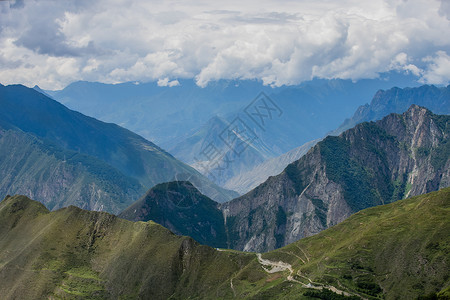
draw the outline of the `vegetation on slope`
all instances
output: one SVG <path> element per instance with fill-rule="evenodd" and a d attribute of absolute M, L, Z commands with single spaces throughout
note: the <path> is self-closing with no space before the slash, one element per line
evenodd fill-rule
<path fill-rule="evenodd" d="M 177 234 L 184 235 L 188 235 L 200 243 L 208 245 L 212 247 L 219 247 L 223 248 L 227 247 L 227 243 L 222 212 L 218 208 L 218 203 L 200 193 L 190 182 L 180 181 L 165 183 L 157 185 L 150 190 L 140 199 L 134 203 L 120 214 L 119 217 L 132 221 L 147 221 L 151 220 L 162 225 Z"/>
<path fill-rule="evenodd" d="M 115 124 L 102 122 L 69 109 L 61 104 L 34 90 L 20 85 L 12 85 L 10 86 L 0 86 L 0 128 L 20 130 L 46 142 L 50 142 L 61 149 L 82 153 L 108 164 L 126 176 L 136 179 L 146 189 L 150 188 L 156 184 L 173 180 L 177 176 L 189 177 L 193 183 L 204 193 L 214 199 L 221 202 L 232 199 L 238 194 L 219 187 L 211 182 L 194 169 L 178 160 L 155 144 L 132 132 Z"/>
<path fill-rule="evenodd" d="M 450 230 L 450 187 L 442 190 L 400 201 L 387 205 L 366 209 L 355 214 L 345 221 L 314 236 L 306 238 L 285 247 L 263 255 L 263 257 L 274 260 L 280 259 L 292 264 L 296 273 L 296 278 L 307 283 L 307 278 L 320 283 L 340 287 L 368 298 L 375 298 L 384 296 L 388 299 L 413 299 L 421 295 L 436 293 L 450 286 L 450 239 L 448 234 Z"/>
<path fill-rule="evenodd" d="M 450 266 L 450 241 L 448 235 L 450 231 L 450 187 L 436 192 L 361 211 L 340 224 L 320 233 L 259 257 L 254 254 L 228 250 L 218 250 L 200 245 L 188 237 L 177 236 L 154 222 L 130 222 L 106 213 L 85 211 L 72 206 L 51 213 L 41 204 L 22 196 L 9 197 L 0 203 L 0 292 L 4 299 L 58 298 L 69 299 L 212 299 L 244 298 L 249 299 L 335 299 L 363 297 L 367 299 L 412 299 L 422 296 L 435 294 L 445 299 L 450 283 L 448 270 Z"/>
<path fill-rule="evenodd" d="M 344 220 L 353 213 L 369 207 L 390 203 L 398 200 L 448 187 L 450 182 L 448 170 L 450 166 L 450 158 L 448 154 L 450 133 L 450 116 L 435 115 L 425 108 L 413 105 L 402 115 L 392 114 L 376 122 L 361 123 L 338 136 L 329 136 L 320 142 L 299 160 L 287 166 L 281 174 L 268 178 L 265 182 L 246 194 L 221 205 L 221 209 L 226 213 L 230 247 L 239 250 L 265 252 L 317 233 Z M 286 221 L 279 223 L 277 215 L 281 206 L 286 216 Z"/>
<path fill-rule="evenodd" d="M 0 195 L 15 194 L 25 194 L 43 203 L 50 209 L 56 209 L 70 205 L 75 205 L 84 209 L 95 210 L 101 210 L 118 213 L 139 198 L 145 191 L 144 187 L 135 179 L 126 176 L 106 163 L 94 157 L 74 151 L 62 149 L 54 144 L 18 130 L 4 130 L 0 128 L 0 179 Z"/>

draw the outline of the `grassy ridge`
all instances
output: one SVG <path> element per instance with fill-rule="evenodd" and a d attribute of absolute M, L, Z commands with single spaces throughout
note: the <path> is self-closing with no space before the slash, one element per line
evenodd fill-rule
<path fill-rule="evenodd" d="M 450 285 L 450 241 L 448 233 L 450 232 L 450 187 L 442 190 L 424 195 L 398 201 L 392 204 L 367 209 L 357 213 L 342 223 L 312 237 L 307 238 L 278 250 L 265 254 L 267 258 L 284 260 L 293 264 L 296 272 L 315 281 L 336 286 L 343 286 L 350 290 L 366 296 L 380 297 L 384 294 L 389 299 L 395 298 L 412 299 L 422 294 L 436 293 Z M 302 258 L 306 263 L 301 262 L 298 257 Z"/>
<path fill-rule="evenodd" d="M 9 197 L 0 203 L 0 295 L 5 299 L 37 299 L 51 297 L 55 299 L 228 299 L 232 298 L 265 299 L 344 299 L 332 291 L 307 289 L 300 282 L 342 290 L 356 297 L 361 296 L 368 299 L 414 299 L 422 295 L 438 294 L 444 297 L 449 288 L 450 242 L 448 235 L 450 231 L 450 187 L 436 192 L 361 211 L 340 224 L 315 235 L 274 251 L 263 254 L 263 258 L 276 262 L 281 261 L 292 265 L 293 272 L 286 271 L 267 273 L 254 254 L 235 251 L 220 251 L 197 243 L 190 238 L 175 235 L 154 222 L 130 222 L 106 213 L 88 212 L 71 206 L 51 213 L 41 204 L 22 196 Z"/>

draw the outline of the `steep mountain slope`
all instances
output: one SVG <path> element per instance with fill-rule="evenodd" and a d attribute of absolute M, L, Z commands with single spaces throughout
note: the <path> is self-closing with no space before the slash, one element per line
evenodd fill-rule
<path fill-rule="evenodd" d="M 434 113 L 447 115 L 450 114 L 450 86 L 440 88 L 433 86 L 424 85 L 416 88 L 405 88 L 403 89 L 396 87 L 385 91 L 381 90 L 377 92 L 370 103 L 359 107 L 351 118 L 344 121 L 338 129 L 331 133 L 337 135 L 345 130 L 354 127 L 356 124 L 369 121 L 376 121 L 391 113 L 402 113 L 413 104 L 426 107 Z"/>
<path fill-rule="evenodd" d="M 299 159 L 304 155 L 315 145 L 321 140 L 317 139 L 306 143 L 305 144 L 277 157 L 270 158 L 252 168 L 244 173 L 238 174 L 227 180 L 223 187 L 237 192 L 241 194 L 245 194 L 265 181 L 271 176 L 277 175 L 283 171 L 285 167 Z"/>
<path fill-rule="evenodd" d="M 422 295 L 429 295 L 430 299 L 446 299 L 443 294 L 449 295 L 450 280 L 448 271 L 450 267 L 450 239 L 448 233 L 450 229 L 450 187 L 439 191 L 360 211 L 343 222 L 314 236 L 306 238 L 281 249 L 263 255 L 263 258 L 275 261 L 281 260 L 292 265 L 294 278 L 307 284 L 311 280 L 313 285 L 321 284 L 334 286 L 351 293 L 355 293 L 372 300 L 376 296 L 387 299 L 414 299 Z M 443 298 L 434 298 L 438 292 Z"/>
<path fill-rule="evenodd" d="M 450 163 L 449 154 L 450 116 L 435 115 L 426 109 L 414 105 L 402 115 L 392 114 L 375 123 L 362 123 L 338 136 L 329 136 L 319 143 L 299 160 L 289 165 L 280 175 L 271 178 L 250 192 L 221 206 L 226 220 L 231 248 L 249 251 L 266 251 L 286 245 L 304 237 L 309 236 L 342 221 L 351 214 L 367 207 L 383 204 L 446 187 L 450 185 Z"/>
<path fill-rule="evenodd" d="M 216 200 L 223 201 L 230 199 L 236 194 L 217 187 L 195 170 L 179 161 L 157 146 L 138 135 L 116 125 L 105 123 L 70 110 L 57 102 L 32 89 L 18 85 L 16 86 L 0 86 L 0 104 L 2 108 L 0 112 L 0 125 L 6 129 L 15 128 L 34 135 L 40 139 L 50 142 L 61 148 L 83 153 L 100 159 L 117 169 L 126 176 L 137 179 L 145 188 L 149 188 L 158 183 L 169 181 L 178 175 L 189 176 L 194 184 L 204 193 Z"/>
<path fill-rule="evenodd" d="M 0 194 L 3 195 L 20 193 L 31 197 L 42 202 L 50 209 L 56 209 L 70 205 L 75 205 L 85 209 L 94 210 L 101 210 L 118 213 L 139 198 L 145 191 L 144 187 L 135 179 L 124 176 L 121 172 L 100 160 L 94 157 L 61 148 L 53 144 L 46 142 L 19 130 L 5 130 L 0 127 Z"/>
<path fill-rule="evenodd" d="M 250 168 L 263 162 L 268 158 L 274 155 L 268 147 L 260 139 L 248 140 L 249 136 L 243 134 L 241 137 L 239 134 L 235 135 L 235 139 L 231 142 L 224 138 L 228 128 L 231 128 L 231 123 L 220 117 L 214 116 L 203 126 L 188 137 L 177 144 L 168 150 L 171 153 L 176 153 L 177 158 L 187 163 L 216 183 L 222 186 L 226 183 L 229 178 L 246 171 Z"/>
<path fill-rule="evenodd" d="M 72 206 L 51 213 L 41 204 L 22 196 L 8 197 L 0 203 L 0 291 L 3 299 L 41 299 L 45 298 L 86 299 L 168 299 L 226 299 L 233 298 L 256 299 L 317 299 L 310 296 L 319 294 L 331 296 L 335 299 L 347 299 L 323 288 L 346 294 L 350 299 L 383 297 L 387 299 L 411 299 L 424 294 L 443 293 L 450 283 L 447 272 L 450 263 L 449 240 L 450 188 L 437 192 L 362 211 L 337 226 L 278 250 L 261 255 L 231 251 L 220 251 L 198 244 L 189 238 L 173 235 L 166 229 L 152 222 L 130 222 L 105 213 L 85 211 Z"/>
<path fill-rule="evenodd" d="M 413 88 L 393 88 L 386 91 L 379 90 L 373 98 L 370 105 L 360 106 L 351 119 L 347 119 L 340 127 L 329 134 L 333 135 L 337 135 L 361 122 L 368 121 L 376 121 L 386 116 L 391 113 L 403 113 L 413 104 L 426 107 L 436 114 L 450 114 L 450 86 L 446 88 L 440 88 L 424 85 L 424 86 Z M 259 165 L 254 166 L 251 170 L 240 174 L 228 180 L 223 186 L 226 188 L 234 190 L 242 194 L 247 192 L 266 180 L 269 176 L 273 176 L 278 174 L 289 164 L 301 158 L 315 143 L 309 142 L 280 156 L 271 158 Z"/>
<path fill-rule="evenodd" d="M 200 243 L 215 247 L 225 248 L 227 244 L 226 239 L 223 216 L 218 207 L 218 203 L 203 195 L 189 182 L 180 181 L 178 182 L 162 183 L 154 187 L 150 190 L 139 200 L 134 203 L 118 216 L 131 221 L 147 221 L 151 220 L 162 225 L 178 235 L 188 235 Z"/>

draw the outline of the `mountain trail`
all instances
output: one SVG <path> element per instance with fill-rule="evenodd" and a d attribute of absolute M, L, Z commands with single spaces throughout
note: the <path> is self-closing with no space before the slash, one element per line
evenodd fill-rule
<path fill-rule="evenodd" d="M 287 281 L 295 282 L 301 284 L 303 287 L 321 290 L 325 288 L 330 290 L 335 293 L 347 296 L 353 296 L 355 295 L 367 300 L 358 294 L 354 294 L 343 291 L 333 286 L 325 285 L 318 283 L 314 282 L 309 278 L 303 275 L 295 274 L 295 276 L 299 276 L 306 279 L 310 282 L 306 284 L 294 278 L 294 271 L 291 264 L 284 262 L 280 261 L 276 262 L 265 259 L 263 259 L 261 253 L 256 253 L 257 258 L 259 263 L 261 264 L 263 269 L 268 273 L 274 273 L 288 270 L 290 273 L 287 277 Z M 307 258 L 306 253 L 302 251 Z M 271 267 L 269 269 L 265 267 Z"/>
<path fill-rule="evenodd" d="M 309 257 L 304 250 L 297 245 L 296 246 L 304 255 L 308 262 L 310 261 Z"/>

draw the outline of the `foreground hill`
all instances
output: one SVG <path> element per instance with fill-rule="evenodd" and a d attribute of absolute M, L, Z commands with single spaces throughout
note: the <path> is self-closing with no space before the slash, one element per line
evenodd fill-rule
<path fill-rule="evenodd" d="M 45 298 L 84 299 L 186 299 L 226 299 L 235 298 L 258 299 L 317 299 L 311 296 L 328 295 L 340 299 L 345 298 L 323 288 L 329 289 L 357 299 L 361 296 L 367 299 L 382 297 L 389 299 L 410 299 L 424 294 L 443 293 L 450 283 L 448 276 L 450 245 L 448 234 L 450 230 L 450 187 L 440 191 L 361 211 L 337 226 L 278 250 L 261 255 L 224 250 L 220 251 L 198 244 L 188 237 L 176 236 L 161 226 L 152 222 L 130 222 L 106 213 L 85 211 L 72 206 L 51 213 L 41 204 L 22 196 L 8 197 L 0 203 L 0 293 L 3 299 L 41 299 Z"/>
<path fill-rule="evenodd" d="M 20 85 L 10 86 L 0 86 L 0 128 L 7 130 L 18 130 L 33 136 L 45 144 L 50 144 L 61 149 L 81 153 L 100 160 L 124 175 L 138 181 L 146 190 L 156 184 L 169 181 L 179 176 L 186 177 L 204 193 L 217 201 L 225 201 L 231 199 L 236 193 L 219 188 L 192 168 L 176 159 L 168 153 L 149 141 L 117 125 L 102 122 L 71 110 L 35 90 Z M 35 189 L 35 186 L 29 186 L 22 184 L 23 189 Z M 34 184 L 38 187 L 40 183 L 38 179 Z M 32 184 L 32 179 L 25 182 Z M 8 153 L 0 153 L 0 155 L 8 155 Z M 18 164 L 24 164 L 19 159 Z M 47 172 L 52 172 L 50 167 Z M 15 193 L 20 191 L 9 191 Z"/>
<path fill-rule="evenodd" d="M 450 187 L 439 191 L 403 200 L 390 204 L 367 209 L 357 213 L 343 222 L 312 237 L 306 238 L 276 251 L 267 253 L 263 257 L 270 260 L 281 260 L 292 265 L 294 277 L 305 284 L 311 281 L 338 287 L 344 286 L 347 292 L 358 294 L 371 300 L 373 296 L 389 299 L 414 299 L 421 295 L 427 295 L 446 290 L 446 298 L 441 292 L 442 299 L 450 298 L 450 280 L 448 271 L 450 267 L 450 239 L 448 233 L 450 229 Z"/>
<path fill-rule="evenodd" d="M 304 237 L 312 235 L 344 220 L 353 213 L 365 208 L 386 203 L 436 190 L 450 185 L 450 116 L 435 115 L 424 108 L 414 105 L 402 115 L 392 114 L 377 122 L 363 123 L 345 132 L 338 137 L 330 136 L 320 142 L 299 160 L 291 164 L 279 175 L 272 177 L 250 192 L 220 206 L 225 216 L 230 248 L 249 251 L 266 251 L 281 247 Z"/>

